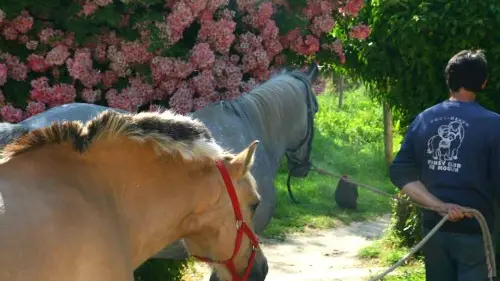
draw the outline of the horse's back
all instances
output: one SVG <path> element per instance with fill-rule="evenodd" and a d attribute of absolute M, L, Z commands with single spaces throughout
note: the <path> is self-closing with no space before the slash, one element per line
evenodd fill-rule
<path fill-rule="evenodd" d="M 49 125 L 54 122 L 59 121 L 78 121 L 85 122 L 95 117 L 104 111 L 108 110 L 112 110 L 122 112 L 126 112 L 119 109 L 115 109 L 98 105 L 93 104 L 81 103 L 72 103 L 68 104 L 64 104 L 50 109 L 39 114 L 33 116 L 19 123 L 30 130 L 38 129 Z"/>
<path fill-rule="evenodd" d="M 117 241 L 116 236 L 117 232 L 110 226 L 105 212 L 101 212 L 92 206 L 92 196 L 82 196 L 82 192 L 68 181 L 60 180 L 42 168 L 40 169 L 31 163 L 17 163 L 14 159 L 0 166 L 0 193 L 2 205 L 0 212 L 0 280 L 32 281 L 65 280 L 132 280 L 125 275 L 127 270 L 116 268 L 125 266 L 120 261 L 124 259 L 118 244 L 110 241 Z"/>

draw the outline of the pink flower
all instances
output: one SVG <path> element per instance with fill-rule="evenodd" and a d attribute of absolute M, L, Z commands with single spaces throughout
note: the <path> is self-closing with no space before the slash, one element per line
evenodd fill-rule
<path fill-rule="evenodd" d="M 124 56 L 126 63 L 133 64 L 133 63 L 142 64 L 148 63 L 152 58 L 152 54 L 148 52 L 147 48 L 149 47 L 145 44 L 144 44 L 139 41 L 136 41 L 132 42 L 122 43 L 122 52 Z"/>
<path fill-rule="evenodd" d="M 112 71 L 110 70 L 106 70 L 102 76 L 102 81 L 104 88 L 111 88 L 118 78 L 116 74 Z"/>
<path fill-rule="evenodd" d="M 51 46 L 55 46 L 63 36 L 64 34 L 63 32 L 59 30 L 55 30 L 51 28 L 44 28 L 46 29 L 42 29 L 38 35 L 42 44 L 46 44 Z"/>
<path fill-rule="evenodd" d="M 215 82 L 216 82 L 211 70 L 203 70 L 202 73 L 192 78 L 192 88 L 201 96 L 209 96 L 215 90 L 216 86 Z"/>
<path fill-rule="evenodd" d="M 8 73 L 11 78 L 17 81 L 23 81 L 27 79 L 27 75 L 29 71 L 28 67 L 24 64 L 19 61 L 19 58 L 14 56 L 7 53 L 3 53 L 5 54 L 1 54 L 0 58 L 2 58 L 7 66 L 9 71 Z"/>
<path fill-rule="evenodd" d="M 4 105 L 5 103 L 5 96 L 4 96 L 2 91 L 0 88 L 0 105 Z"/>
<path fill-rule="evenodd" d="M 274 11 L 273 10 L 273 6 L 272 2 L 265 2 L 260 5 L 256 13 L 255 12 L 251 18 L 251 24 L 254 28 L 258 28 L 263 26 L 267 23 L 266 22 L 270 21 L 272 15 Z"/>
<path fill-rule="evenodd" d="M 212 66 L 215 61 L 215 55 L 211 49 L 208 43 L 197 43 L 193 48 L 191 52 L 190 61 L 194 68 L 203 69 L 207 68 Z"/>
<path fill-rule="evenodd" d="M 101 82 L 101 76 L 99 72 L 92 67 L 92 57 L 91 53 L 89 49 L 76 49 L 74 59 L 69 58 L 66 63 L 69 73 L 72 78 L 80 80 L 85 87 L 91 88 Z"/>
<path fill-rule="evenodd" d="M 30 54 L 27 58 L 27 64 L 30 69 L 35 72 L 43 72 L 47 70 L 50 66 L 45 63 L 45 60 L 43 56 L 38 55 L 34 54 Z"/>
<path fill-rule="evenodd" d="M 238 52 L 242 54 L 246 54 L 254 50 L 262 48 L 262 38 L 250 32 L 246 32 L 246 33 L 240 35 L 239 38 L 238 43 L 235 47 L 235 48 Z"/>
<path fill-rule="evenodd" d="M 20 122 L 24 119 L 24 115 L 22 110 L 14 107 L 11 105 L 6 105 L 1 108 L 0 113 L 0 114 L 4 121 L 12 123 L 16 123 Z"/>
<path fill-rule="evenodd" d="M 167 19 L 169 34 L 170 44 L 174 44 L 179 41 L 182 37 L 184 31 L 187 27 L 191 25 L 195 18 L 190 8 L 185 2 L 179 1 L 174 6 L 171 13 L 168 14 Z"/>
<path fill-rule="evenodd" d="M 31 17 L 27 11 L 23 11 L 20 16 L 16 17 L 12 22 L 12 24 L 17 31 L 22 34 L 24 34 L 31 30 L 33 26 L 34 21 L 33 17 Z"/>
<path fill-rule="evenodd" d="M 47 64 L 47 65 L 51 66 L 56 65 L 63 65 L 68 57 L 70 56 L 69 50 L 67 46 L 63 45 L 59 45 L 55 47 L 48 53 L 47 54 L 45 60 Z"/>
<path fill-rule="evenodd" d="M 180 86 L 176 92 L 172 96 L 169 101 L 169 106 L 171 109 L 179 114 L 188 114 L 192 110 L 193 106 L 193 96 L 195 91 L 191 88 L 189 86 L 186 82 L 182 82 Z"/>
<path fill-rule="evenodd" d="M 231 21 L 233 20 L 236 14 L 236 12 L 226 8 L 227 9 L 222 10 L 219 14 L 219 18 L 221 18 L 226 20 Z"/>
<path fill-rule="evenodd" d="M 119 77 L 125 77 L 127 74 L 128 70 L 128 66 L 124 53 L 117 50 L 116 46 L 111 46 L 108 48 L 108 52 L 107 56 L 110 61 L 111 62 L 109 66 L 111 70 L 113 70 L 115 74 Z"/>
<path fill-rule="evenodd" d="M 198 40 L 209 43 L 213 49 L 221 54 L 227 54 L 230 50 L 230 48 L 235 38 L 234 32 L 236 27 L 236 23 L 231 20 L 221 19 L 218 21 L 212 21 L 214 20 L 207 21 L 202 24 L 199 32 L 198 33 Z"/>
<path fill-rule="evenodd" d="M 304 41 L 301 36 L 293 42 L 291 44 L 291 49 L 296 52 L 303 55 L 311 55 L 319 51 L 320 43 L 319 45 L 319 40 L 315 37 L 311 35 L 306 35 Z"/>
<path fill-rule="evenodd" d="M 310 27 L 311 31 L 317 36 L 319 37 L 320 36 L 324 33 L 330 32 L 332 28 L 333 28 L 335 24 L 333 19 L 331 15 L 329 14 L 324 14 L 326 15 L 319 16 L 314 18 L 311 26 Z"/>
<path fill-rule="evenodd" d="M 159 87 L 160 87 L 161 91 L 167 96 L 173 94 L 177 89 L 177 87 L 180 82 L 178 79 L 167 79 L 166 81 L 162 81 Z"/>
<path fill-rule="evenodd" d="M 307 18 L 311 19 L 318 16 L 325 15 L 331 15 L 333 10 L 333 5 L 332 1 L 320 0 L 308 0 L 307 5 L 308 6 L 304 9 L 304 13 Z"/>
<path fill-rule="evenodd" d="M 98 62 L 103 63 L 105 62 L 107 54 L 106 55 L 106 50 L 107 46 L 104 44 L 100 43 L 95 47 L 94 52 L 94 57 Z"/>
<path fill-rule="evenodd" d="M 108 105 L 109 106 L 113 108 L 117 108 L 125 110 L 131 112 L 135 111 L 135 110 L 130 100 L 127 96 L 123 95 L 119 95 L 118 91 L 115 89 L 110 89 L 105 95 Z"/>
<path fill-rule="evenodd" d="M 81 12 L 80 11 L 80 15 L 89 16 L 95 13 L 95 12 L 98 8 L 99 7 L 96 3 L 91 1 L 87 1 L 83 6 L 83 8 Z"/>
<path fill-rule="evenodd" d="M 0 63 L 0 86 L 4 85 L 7 81 L 7 77 L 8 69 L 7 65 Z"/>
<path fill-rule="evenodd" d="M 12 24 L 7 24 L 9 25 L 5 26 L 2 32 L 2 34 L 5 38 L 6 39 L 11 41 L 16 40 L 18 36 L 18 32 Z"/>
<path fill-rule="evenodd" d="M 46 108 L 46 105 L 42 102 L 30 101 L 27 106 L 26 109 L 28 116 L 33 116 L 43 112 Z"/>
<path fill-rule="evenodd" d="M 42 77 L 35 79 L 31 80 L 30 84 L 32 88 L 38 90 L 42 90 L 42 89 L 50 87 L 48 78 L 46 77 Z"/>
<path fill-rule="evenodd" d="M 101 98 L 101 90 L 95 90 L 88 88 L 87 88 L 82 91 L 82 98 L 85 102 L 90 103 L 95 103 L 95 102 L 100 100 Z"/>
<path fill-rule="evenodd" d="M 226 6 L 229 4 L 229 0 L 208 0 L 207 3 L 207 9 L 209 9 L 211 11 L 215 11 L 221 7 Z"/>
<path fill-rule="evenodd" d="M 348 0 L 347 4 L 342 8 L 339 9 L 340 12 L 345 15 L 351 15 L 355 17 L 357 17 L 359 12 L 361 9 L 363 5 L 364 0 Z"/>
<path fill-rule="evenodd" d="M 349 37 L 356 39 L 363 40 L 369 37 L 371 30 L 369 26 L 362 24 L 360 25 L 354 26 L 349 33 Z"/>
<path fill-rule="evenodd" d="M 51 108 L 52 107 L 56 106 L 73 102 L 76 97 L 76 91 L 74 87 L 72 85 L 68 84 L 61 83 L 61 84 L 56 85 L 53 87 L 54 95 L 52 99 L 49 104 Z"/>
<path fill-rule="evenodd" d="M 279 29 L 276 24 L 274 20 L 268 20 L 263 26 L 261 30 L 261 37 L 265 40 L 270 40 L 277 39 L 279 35 Z"/>

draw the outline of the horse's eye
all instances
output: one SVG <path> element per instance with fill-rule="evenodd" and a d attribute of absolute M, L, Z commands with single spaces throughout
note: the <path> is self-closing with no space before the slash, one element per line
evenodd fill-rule
<path fill-rule="evenodd" d="M 250 206 L 250 211 L 251 209 L 252 213 L 255 213 L 257 208 L 258 208 L 258 207 L 260 203 L 261 202 L 256 202 L 258 203 L 255 203 Z"/>

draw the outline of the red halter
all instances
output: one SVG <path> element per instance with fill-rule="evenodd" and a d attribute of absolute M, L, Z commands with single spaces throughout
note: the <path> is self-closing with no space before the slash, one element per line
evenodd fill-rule
<path fill-rule="evenodd" d="M 236 236 L 235 247 L 232 255 L 227 261 L 217 261 L 206 258 L 193 255 L 196 258 L 202 261 L 223 264 L 225 264 L 231 273 L 233 281 L 247 281 L 254 263 L 257 249 L 259 248 L 258 239 L 249 226 L 244 222 L 239 203 L 234 186 L 227 170 L 222 161 L 218 160 L 216 164 L 221 174 L 226 186 L 233 208 L 235 214 L 237 235 Z M 233 260 L 240 250 L 243 237 L 243 234 L 246 234 L 252 244 L 252 252 L 248 261 L 248 266 L 244 275 L 241 279 L 238 274 Z"/>

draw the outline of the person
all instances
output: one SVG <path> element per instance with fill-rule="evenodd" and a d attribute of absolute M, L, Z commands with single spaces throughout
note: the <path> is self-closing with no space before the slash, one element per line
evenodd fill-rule
<path fill-rule="evenodd" d="M 416 202 L 435 211 L 423 210 L 422 217 L 422 230 L 425 235 L 448 213 L 449 218 L 439 230 L 423 247 L 427 281 L 469 281 L 487 280 L 488 274 L 481 229 L 476 219 L 461 207 L 479 210 L 485 218 L 492 233 L 494 227 L 496 200 L 495 193 L 500 187 L 500 115 L 484 108 L 476 102 L 476 95 L 486 87 L 488 75 L 488 63 L 482 50 L 464 50 L 451 57 L 445 69 L 445 77 L 449 92 L 449 98 L 425 110 L 416 116 L 410 125 L 399 151 L 390 167 L 390 179 L 394 185 Z"/>

